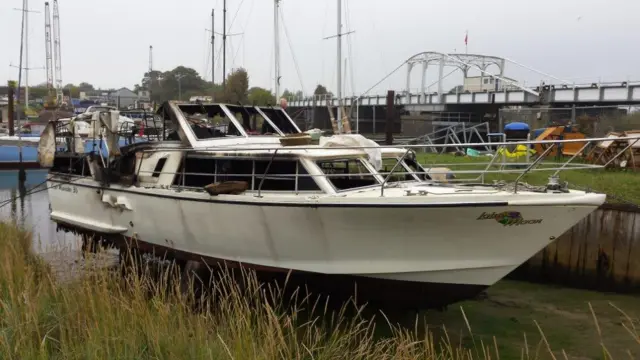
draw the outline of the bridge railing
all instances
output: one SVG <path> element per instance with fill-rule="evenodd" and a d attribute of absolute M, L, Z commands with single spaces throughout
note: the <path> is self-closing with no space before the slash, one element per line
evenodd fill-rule
<path fill-rule="evenodd" d="M 538 92 L 545 91 L 564 90 L 571 89 L 575 91 L 590 89 L 624 88 L 629 89 L 633 87 L 640 87 L 640 80 L 610 81 L 602 81 L 596 79 L 592 82 L 556 83 L 538 83 L 534 85 L 528 85 L 523 81 L 522 86 Z M 441 101 L 437 91 L 431 91 L 430 87 L 424 90 L 413 88 L 408 91 L 406 89 L 402 89 L 396 92 L 396 103 L 401 104 L 413 104 L 415 98 L 420 103 L 425 103 L 425 100 L 429 98 L 429 103 Z M 337 103 L 336 98 L 329 94 L 323 95 L 301 96 L 295 96 L 287 98 L 289 104 L 295 106 L 325 106 L 328 100 L 334 107 Z M 507 84 L 498 90 L 481 90 L 477 91 L 463 90 L 456 88 L 451 91 L 443 92 L 442 97 L 449 95 L 462 95 L 516 93 L 522 93 L 522 90 Z M 348 106 L 352 104 L 367 105 L 377 105 L 384 104 L 384 99 L 386 99 L 386 94 L 379 95 L 345 96 L 342 100 L 343 105 Z M 631 95 L 633 100 L 638 97 L 635 95 Z M 370 101 L 376 98 L 381 101 Z M 436 98 L 432 99 L 434 95 Z"/>

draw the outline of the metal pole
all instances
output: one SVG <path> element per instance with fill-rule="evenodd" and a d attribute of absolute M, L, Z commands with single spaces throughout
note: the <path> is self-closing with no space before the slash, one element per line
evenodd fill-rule
<path fill-rule="evenodd" d="M 356 105 L 356 133 L 359 134 L 359 102 L 360 104 L 359 98 L 355 100 L 357 101 Z"/>
<path fill-rule="evenodd" d="M 216 34 L 215 21 L 214 23 L 215 17 L 215 10 L 211 8 L 211 85 L 216 85 L 216 68 L 215 64 L 216 58 Z"/>
<path fill-rule="evenodd" d="M 28 30 L 28 0 L 24 0 L 23 10 L 24 12 L 24 16 L 25 48 L 25 109 L 29 109 L 29 81 L 28 77 L 29 69 L 29 61 Z"/>
<path fill-rule="evenodd" d="M 226 89 L 226 36 L 227 38 L 226 31 L 226 14 L 227 10 L 226 5 L 226 0 L 224 0 L 223 3 L 223 75 L 222 73 L 223 79 L 223 89 Z"/>
<path fill-rule="evenodd" d="M 279 4 L 280 0 L 274 0 L 274 52 L 275 74 L 275 85 L 274 87 L 276 102 L 278 102 L 280 91 L 279 87 L 280 75 L 280 55 L 279 32 Z"/>
<path fill-rule="evenodd" d="M 342 40 L 341 25 L 342 27 L 341 17 L 342 0 L 337 0 L 337 113 L 338 129 L 342 131 L 341 97 L 342 99 L 342 53 L 341 55 Z"/>
<path fill-rule="evenodd" d="M 20 106 L 18 106 L 16 110 L 16 123 L 18 127 L 18 137 L 19 159 L 19 173 L 18 175 L 19 187 L 22 193 L 24 189 L 24 183 L 26 179 L 26 174 L 23 165 L 22 142 L 20 124 Z M 26 4 L 27 0 L 24 0 L 23 6 L 21 35 L 20 56 L 19 66 L 18 85 L 17 89 L 18 89 L 17 103 L 20 105 L 20 95 L 22 78 L 23 60 L 24 32 L 25 27 L 26 9 Z"/>

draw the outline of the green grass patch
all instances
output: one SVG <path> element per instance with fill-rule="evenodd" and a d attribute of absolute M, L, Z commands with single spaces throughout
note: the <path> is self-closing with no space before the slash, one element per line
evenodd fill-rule
<path fill-rule="evenodd" d="M 348 304 L 337 310 L 332 310 L 314 297 L 298 296 L 290 303 L 279 290 L 258 284 L 250 274 L 245 274 L 243 287 L 229 276 L 217 279 L 212 298 L 200 299 L 191 291 L 184 291 L 174 267 L 156 273 L 144 271 L 140 276 L 135 271 L 123 279 L 118 269 L 92 269 L 62 283 L 52 277 L 52 271 L 31 251 L 31 236 L 11 225 L 0 224 L 0 359 L 427 359 L 514 359 L 525 353 L 523 333 L 527 334 L 527 359 L 545 359 L 565 348 L 570 355 L 604 358 L 603 353 L 610 353 L 621 359 L 638 358 L 640 351 L 637 314 L 640 301 L 614 295 L 597 297 L 573 290 L 551 290 L 547 287 L 509 282 L 491 289 L 488 300 L 463 302 L 464 314 L 452 307 L 447 313 L 429 312 L 406 323 L 395 325 L 392 317 L 378 312 L 372 317 Z M 597 311 L 606 315 L 596 328 L 586 307 L 590 297 Z M 629 316 L 605 304 L 605 299 L 612 299 L 623 308 L 630 308 Z M 544 332 L 539 331 L 533 320 L 538 320 Z M 544 333 L 550 345 L 540 343 Z"/>

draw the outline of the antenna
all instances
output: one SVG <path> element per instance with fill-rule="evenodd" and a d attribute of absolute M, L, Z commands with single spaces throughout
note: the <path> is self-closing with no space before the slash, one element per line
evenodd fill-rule
<path fill-rule="evenodd" d="M 62 86 L 61 63 L 61 55 L 59 13 L 58 4 L 58 0 L 53 0 L 53 33 L 54 55 L 55 71 L 56 93 L 56 100 L 58 105 L 62 104 L 63 100 Z"/>

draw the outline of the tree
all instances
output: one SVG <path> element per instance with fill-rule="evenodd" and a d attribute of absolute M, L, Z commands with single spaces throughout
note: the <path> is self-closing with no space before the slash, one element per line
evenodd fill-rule
<path fill-rule="evenodd" d="M 95 91 L 94 86 L 86 82 L 82 82 L 77 86 L 79 91 L 85 92 L 90 91 Z"/>
<path fill-rule="evenodd" d="M 314 95 L 329 95 L 330 97 L 334 97 L 332 93 L 328 91 L 326 87 L 320 84 L 319 83 L 314 91 Z"/>
<path fill-rule="evenodd" d="M 134 93 L 143 90 L 151 91 L 151 100 L 158 102 L 180 98 L 185 99 L 194 95 L 204 95 L 211 88 L 211 84 L 202 79 L 196 70 L 183 66 L 179 66 L 170 71 L 163 72 L 155 70 L 150 72 L 146 72 L 139 84 L 134 85 Z M 209 94 L 213 93 L 210 90 Z"/>
<path fill-rule="evenodd" d="M 69 96 L 72 98 L 78 98 L 80 92 L 79 87 L 78 87 L 71 83 L 69 83 L 62 88 L 65 89 L 69 92 Z"/>
<path fill-rule="evenodd" d="M 250 104 L 261 106 L 268 105 L 274 105 L 276 102 L 275 96 L 268 90 L 260 87 L 253 87 L 248 90 L 248 100 Z"/>
<path fill-rule="evenodd" d="M 222 99 L 224 102 L 232 104 L 243 103 L 248 103 L 248 90 L 249 80 L 247 71 L 243 68 L 240 68 L 235 70 L 227 76 L 225 89 L 223 90 Z"/>

